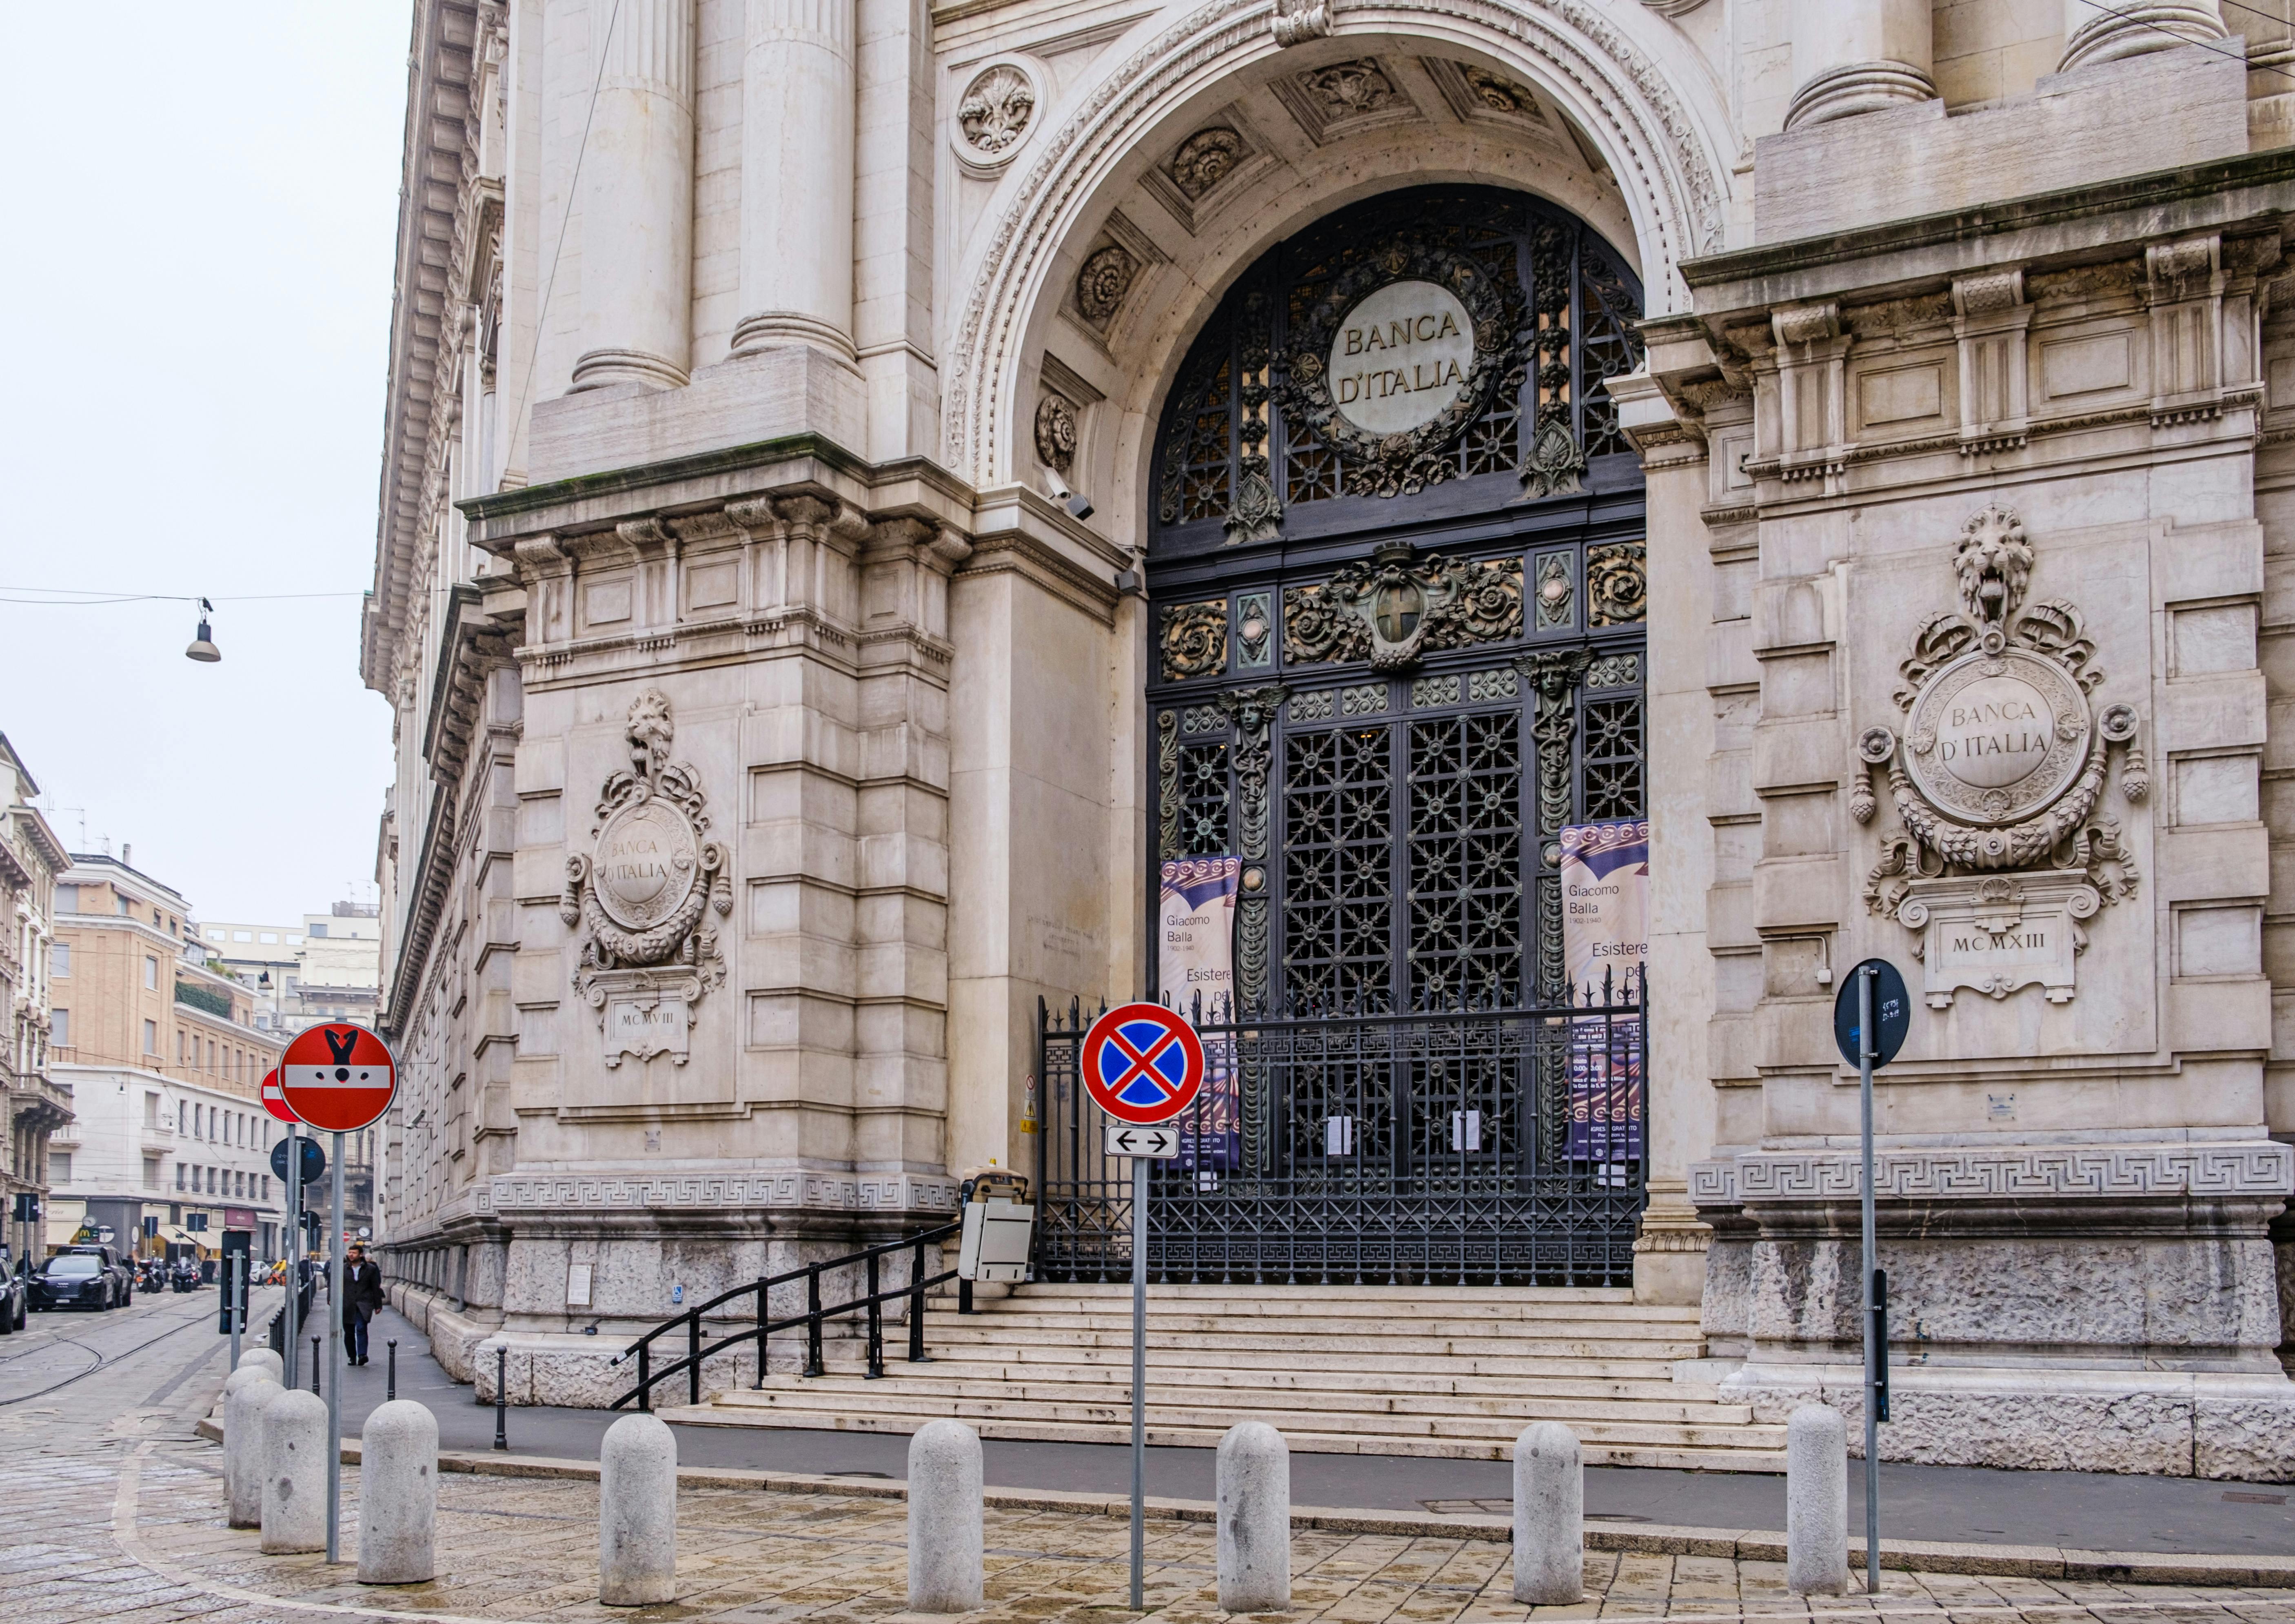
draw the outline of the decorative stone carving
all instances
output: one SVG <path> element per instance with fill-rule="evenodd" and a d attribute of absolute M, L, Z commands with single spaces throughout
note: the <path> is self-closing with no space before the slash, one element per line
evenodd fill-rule
<path fill-rule="evenodd" d="M 1271 348 L 1264 292 L 1255 290 L 1246 298 L 1242 329 L 1245 336 L 1240 348 L 1237 437 L 1240 447 L 1233 505 L 1222 524 L 1229 545 L 1271 540 L 1278 534 L 1282 512 L 1267 451 L 1270 425 Z"/>
<path fill-rule="evenodd" d="M 1036 90 L 1026 74 L 1008 63 L 991 66 L 974 78 L 959 105 L 958 118 L 965 143 L 977 158 L 1000 159 L 1022 140 L 1033 120 L 1036 102 Z"/>
<path fill-rule="evenodd" d="M 1327 37 L 1332 31 L 1330 0 L 1277 0 L 1270 21 L 1270 35 L 1280 49 L 1311 39 Z"/>
<path fill-rule="evenodd" d="M 633 766 L 608 775 L 597 805 L 592 855 L 570 854 L 559 914 L 584 933 L 573 984 L 599 1015 L 609 1068 L 633 1053 L 641 1061 L 666 1052 L 681 1065 L 688 1057 L 687 1035 L 701 995 L 723 983 L 725 970 L 710 911 L 723 918 L 733 907 L 725 848 L 703 837 L 710 824 L 694 768 L 668 759 L 674 735 L 671 703 L 659 690 L 648 689 L 633 700 L 625 726 Z"/>
<path fill-rule="evenodd" d="M 1875 1152 L 1874 1187 L 1876 1196 L 1897 1200 L 1997 1200 L 2061 1197 L 2162 1197 L 2221 1198 L 2284 1196 L 2295 1183 L 2295 1147 L 2261 1139 L 2223 1144 L 2136 1145 L 2051 1145 L 1885 1149 Z M 1854 1150 L 1757 1151 L 1727 1160 L 1693 1163 L 1689 1169 L 1690 1197 L 1700 1206 L 1729 1206 L 1750 1201 L 1857 1200 L 1862 1192 L 1858 1157 Z"/>
<path fill-rule="evenodd" d="M 1462 65 L 1461 73 L 1465 81 L 1482 105 L 1494 111 L 1538 117 L 1541 110 L 1536 96 L 1529 88 L 1489 69 L 1474 65 Z"/>
<path fill-rule="evenodd" d="M 1539 554 L 1535 567 L 1536 627 L 1540 631 L 1565 629 L 1574 624 L 1574 583 L 1571 555 L 1564 551 Z"/>
<path fill-rule="evenodd" d="M 1600 543 L 1588 548 L 1586 567 L 1589 625 L 1597 628 L 1640 621 L 1646 614 L 1646 546 L 1640 541 Z"/>
<path fill-rule="evenodd" d="M 1344 487 L 1354 494 L 1408 495 L 1456 475 L 1456 458 L 1446 453 L 1468 424 L 1482 413 L 1516 357 L 1506 296 L 1498 283 L 1475 261 L 1414 236 L 1399 236 L 1344 271 L 1301 316 L 1290 334 L 1288 408 L 1343 455 Z"/>
<path fill-rule="evenodd" d="M 1180 144 L 1169 161 L 1168 171 L 1173 183 L 1190 201 L 1197 201 L 1235 169 L 1246 149 L 1242 137 L 1235 129 L 1217 125 L 1197 132 Z"/>
<path fill-rule="evenodd" d="M 1074 404 L 1058 394 L 1047 393 L 1039 401 L 1034 418 L 1034 443 L 1041 461 L 1065 476 L 1070 471 L 1078 441 L 1078 424 Z"/>
<path fill-rule="evenodd" d="M 1109 243 L 1088 256 L 1078 273 L 1076 287 L 1077 307 L 1093 326 L 1104 330 L 1116 314 L 1138 273 L 1139 262 L 1122 246 Z"/>
<path fill-rule="evenodd" d="M 1228 664 L 1228 617 L 1225 599 L 1203 602 L 1166 606 L 1163 612 L 1160 645 L 1162 673 L 1167 682 L 1222 673 Z"/>
<path fill-rule="evenodd" d="M 1368 659 L 1375 670 L 1392 671 L 1408 666 L 1426 652 L 1514 638 L 1520 632 L 1522 617 L 1521 565 L 1516 559 L 1474 564 L 1434 553 L 1417 559 L 1407 543 L 1390 543 L 1378 548 L 1372 559 L 1344 565 L 1327 583 L 1284 591 L 1286 660 L 1296 664 Z"/>
<path fill-rule="evenodd" d="M 1384 110 L 1397 100 L 1397 91 L 1376 62 L 1367 57 L 1304 71 L 1295 76 L 1295 82 L 1318 104 L 1327 125 Z"/>
<path fill-rule="evenodd" d="M 1540 411 L 1539 426 L 1520 471 L 1526 496 L 1532 500 L 1583 493 L 1582 477 L 1588 464 L 1585 453 L 1569 427 L 1567 407 Z"/>
<path fill-rule="evenodd" d="M 2056 1003 L 2073 997 L 2075 958 L 2087 944 L 2082 924 L 2104 906 L 2134 894 L 2138 880 L 2133 859 L 2113 820 L 2090 821 L 2107 777 L 2109 748 L 2121 747 L 2123 798 L 2137 802 L 2150 788 L 2134 706 L 2121 703 L 2095 710 L 2090 695 L 2103 678 L 2077 609 L 2061 599 L 2026 606 L 2035 551 L 2015 513 L 1990 503 L 1968 519 L 1952 547 L 1952 567 L 1961 612 L 1933 615 L 1915 633 L 1893 698 L 1906 714 L 1903 738 L 1880 725 L 1863 730 L 1850 811 L 1861 823 L 1874 811 L 1868 772 L 1884 770 L 1903 832 L 1888 834 L 1863 891 L 1866 908 L 1920 934 L 1929 1004 L 1942 1008 L 1964 987 L 1998 998 L 2036 983 Z"/>
<path fill-rule="evenodd" d="M 1237 603 L 1235 665 L 1238 670 L 1265 669 L 1272 665 L 1272 601 L 1270 593 L 1260 592 L 1239 595 Z"/>

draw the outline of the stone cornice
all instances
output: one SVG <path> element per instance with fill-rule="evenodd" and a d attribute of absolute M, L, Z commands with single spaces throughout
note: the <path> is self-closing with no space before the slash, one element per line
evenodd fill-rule
<path fill-rule="evenodd" d="M 2275 221 L 2295 214 L 2295 148 L 2276 148 L 2206 164 L 2152 173 L 1858 229 L 1687 259 L 1678 267 L 1706 318 L 1884 286 L 1945 282 L 1954 273 L 2049 257 L 2079 258 L 2110 247 L 2221 227 L 2241 221 Z"/>
<path fill-rule="evenodd" d="M 1875 1195 L 1895 1201 L 1975 1201 L 2122 1198 L 2283 1198 L 2295 1192 L 2295 1147 L 2267 1139 L 2160 1145 L 2038 1145 L 1881 1150 L 1875 1153 Z M 1861 1182 L 1857 1152 L 1842 1150 L 1749 1153 L 1729 1160 L 1695 1163 L 1689 1171 L 1689 1197 L 1703 1209 L 1768 1202 L 1830 1202 L 1858 1199 Z"/>

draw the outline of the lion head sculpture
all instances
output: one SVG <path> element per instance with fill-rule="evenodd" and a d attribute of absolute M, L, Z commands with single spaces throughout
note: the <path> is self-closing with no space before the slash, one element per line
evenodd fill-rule
<path fill-rule="evenodd" d="M 658 690 L 649 689 L 641 691 L 632 702 L 625 731 L 631 747 L 631 761 L 639 779 L 654 781 L 667 765 L 674 731 L 670 700 Z"/>
<path fill-rule="evenodd" d="M 2034 552 L 2016 513 L 1989 503 L 1965 521 L 1955 551 L 1955 567 L 1964 610 L 1981 627 L 2005 628 L 2021 601 L 2034 562 Z"/>

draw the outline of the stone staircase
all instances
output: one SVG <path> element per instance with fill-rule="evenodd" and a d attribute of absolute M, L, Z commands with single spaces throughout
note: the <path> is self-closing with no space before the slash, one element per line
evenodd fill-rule
<path fill-rule="evenodd" d="M 1266 1420 L 1298 1451 L 1503 1458 L 1529 1421 L 1559 1419 L 1579 1434 L 1588 1464 L 1770 1472 L 1784 1470 L 1785 1427 L 1754 1422 L 1748 1406 L 1722 1402 L 1714 1387 L 1675 1381 L 1672 1365 L 1703 1352 L 1696 1309 L 1636 1305 L 1625 1289 L 1156 1285 L 1148 1296 L 1148 1442 L 1210 1448 L 1237 1420 Z M 986 1438 L 1118 1443 L 1130 1440 L 1131 1294 L 1128 1285 L 1030 1285 L 960 1317 L 951 1298 L 935 1298 L 927 1320 L 928 1363 L 905 1362 L 906 1331 L 887 1325 L 886 1377 L 867 1380 L 856 1343 L 833 1343 L 827 1376 L 771 1373 L 761 1390 L 740 1386 L 700 1406 L 658 1411 L 676 1423 L 909 1433 L 935 1417 L 960 1417 Z"/>

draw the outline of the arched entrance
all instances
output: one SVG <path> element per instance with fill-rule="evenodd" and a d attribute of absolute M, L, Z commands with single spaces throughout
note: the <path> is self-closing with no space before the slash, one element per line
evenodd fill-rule
<path fill-rule="evenodd" d="M 1609 905 L 1568 878 L 1594 868 L 1622 893 L 1646 867 L 1641 476 L 1605 385 L 1635 365 L 1640 286 L 1611 246 L 1572 216 L 1516 192 L 1447 185 L 1393 192 L 1336 213 L 1269 252 L 1234 285 L 1182 363 L 1155 446 L 1147 568 L 1153 632 L 1148 683 L 1153 991 L 1198 1015 L 1215 1075 L 1187 1120 L 1183 1156 L 1156 1169 L 1151 1262 L 1172 1278 L 1627 1284 L 1643 1187 L 1638 977 L 1594 976 L 1572 954 L 1571 908 Z M 1074 1013 L 1049 1016 L 1041 1037 L 1041 1275 L 1094 1278 L 1129 1271 L 1125 1191 L 1074 1081 Z"/>

